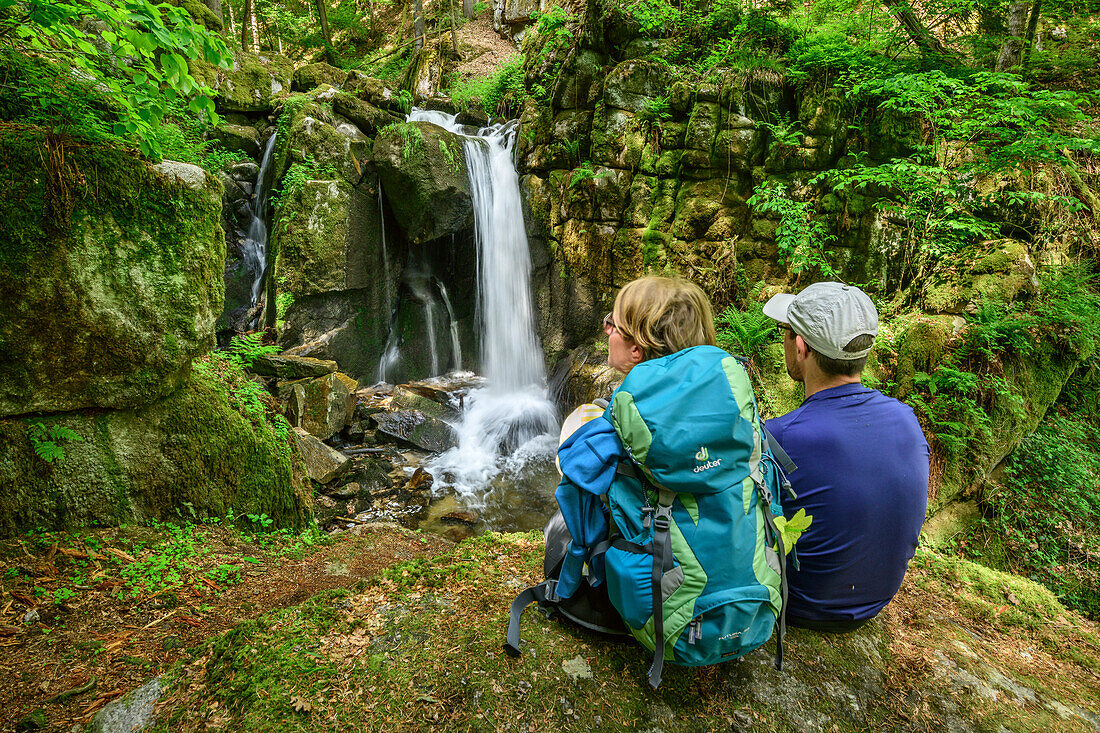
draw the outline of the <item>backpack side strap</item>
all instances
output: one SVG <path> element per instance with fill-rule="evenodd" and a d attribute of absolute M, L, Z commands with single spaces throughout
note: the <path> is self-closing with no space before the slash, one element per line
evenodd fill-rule
<path fill-rule="evenodd" d="M 767 444 L 769 450 L 786 475 L 798 469 L 797 466 L 770 432 L 764 426 L 763 421 L 760 421 L 760 427 Z"/>
<path fill-rule="evenodd" d="M 510 608 L 510 617 L 506 643 L 503 646 L 504 651 L 513 658 L 519 657 L 521 653 L 519 648 L 520 640 L 520 620 L 523 612 L 527 606 L 534 602 L 556 602 L 560 599 L 556 592 L 557 580 L 550 579 L 528 588 L 521 592 L 513 601 Z"/>

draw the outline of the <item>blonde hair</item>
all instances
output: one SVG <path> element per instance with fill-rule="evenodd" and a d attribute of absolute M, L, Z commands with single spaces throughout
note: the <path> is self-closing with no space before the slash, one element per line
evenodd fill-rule
<path fill-rule="evenodd" d="M 614 304 L 613 316 L 615 324 L 622 336 L 630 339 L 642 350 L 645 360 L 669 354 L 697 345 L 716 345 L 713 311 L 707 296 L 697 285 L 683 279 L 651 276 L 631 281 L 620 290 Z"/>

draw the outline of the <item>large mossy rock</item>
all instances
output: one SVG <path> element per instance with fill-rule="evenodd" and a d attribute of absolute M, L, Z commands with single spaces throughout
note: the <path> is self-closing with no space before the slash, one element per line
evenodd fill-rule
<path fill-rule="evenodd" d="M 9 173 L 0 182 L 0 324 L 0 416 L 97 408 L 137 408 L 172 393 L 185 383 L 192 359 L 214 347 L 214 323 L 222 305 L 225 243 L 220 224 L 222 190 L 219 182 L 195 166 L 167 162 L 155 167 L 122 150 L 67 144 L 34 128 L 0 129 L 0 166 Z"/>
<path fill-rule="evenodd" d="M 426 122 L 401 123 L 387 129 L 374 140 L 373 158 L 386 194 L 410 242 L 423 243 L 473 227 L 473 212 L 471 191 L 466 169 L 463 138 Z"/>
<path fill-rule="evenodd" d="M 312 717 L 301 716 L 301 730 L 321 731 L 333 716 L 345 716 L 369 730 L 385 728 L 396 714 L 421 721 L 440 717 L 439 730 L 503 729 L 541 729 L 573 732 L 635 730 L 694 733 L 701 731 L 843 733 L 855 731 L 1091 731 L 1098 725 L 1096 625 L 1061 608 L 1052 593 L 1028 580 L 920 550 L 900 593 L 878 618 L 854 633 L 825 635 L 801 629 L 788 629 L 782 670 L 775 670 L 775 640 L 742 658 L 703 668 L 666 664 L 657 691 L 645 684 L 651 654 L 637 645 L 582 631 L 567 622 L 530 611 L 522 616 L 520 655 L 514 659 L 500 649 L 507 608 L 520 588 L 543 580 L 544 541 L 541 532 L 505 535 L 490 532 L 465 541 L 438 557 L 405 561 L 353 592 L 337 591 L 242 625 L 213 640 L 201 663 L 181 668 L 159 722 L 188 730 L 201 726 L 206 710 L 218 708 L 228 729 L 248 729 L 250 721 L 285 720 L 290 699 L 310 699 Z M 257 694 L 272 679 L 280 680 L 282 695 Z M 315 695 L 318 676 L 330 680 L 329 695 Z M 375 542 L 380 547 L 400 547 L 399 536 Z"/>
<path fill-rule="evenodd" d="M 190 61 L 190 70 L 196 80 L 215 91 L 214 101 L 219 112 L 243 112 L 248 113 L 271 112 L 274 108 L 276 101 L 290 93 L 293 73 L 293 62 L 280 55 L 269 57 L 236 50 L 231 69 L 223 69 L 198 59 Z"/>
<path fill-rule="evenodd" d="M 238 514 L 267 514 L 281 527 L 301 527 L 312 518 L 311 497 L 300 461 L 292 446 L 289 426 L 273 419 L 276 406 L 256 394 L 247 378 L 218 359 L 209 357 L 197 363 L 188 384 L 170 396 L 138 409 L 56 414 L 41 420 L 49 429 L 58 424 L 81 437 L 57 440 L 65 456 L 48 463 L 35 453 L 41 443 L 28 420 L 0 420 L 0 534 L 10 534 L 36 527 L 55 529 L 81 525 L 110 525 L 125 521 L 222 517 L 231 509 Z"/>

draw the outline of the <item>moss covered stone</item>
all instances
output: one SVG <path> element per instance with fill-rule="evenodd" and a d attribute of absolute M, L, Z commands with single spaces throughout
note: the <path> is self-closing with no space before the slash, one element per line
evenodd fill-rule
<path fill-rule="evenodd" d="M 419 243 L 430 241 L 473 227 L 473 206 L 465 159 L 464 140 L 459 136 L 426 122 L 400 123 L 383 131 L 374 141 L 373 157 L 387 197 L 410 242 Z"/>
<path fill-rule="evenodd" d="M 190 71 L 197 81 L 215 91 L 215 103 L 219 111 L 230 112 L 269 112 L 273 110 L 276 100 L 290 93 L 293 65 L 291 61 L 281 56 L 268 57 L 237 50 L 234 54 L 234 61 L 231 69 L 221 69 L 200 59 L 190 61 Z"/>
<path fill-rule="evenodd" d="M 60 442 L 66 456 L 49 464 L 36 455 L 28 420 L 0 420 L 0 535 L 39 527 L 58 529 L 81 525 L 112 525 L 120 522 L 224 516 L 231 507 L 237 513 L 267 514 L 279 526 L 300 527 L 312 517 L 310 489 L 289 442 L 289 427 L 273 424 L 274 406 L 240 371 L 213 357 L 198 363 L 187 386 L 167 397 L 140 409 L 65 413 L 43 418 L 47 426 L 62 425 L 84 438 Z"/>
<path fill-rule="evenodd" d="M 192 359 L 214 347 L 214 323 L 222 304 L 225 243 L 220 225 L 221 184 L 198 168 L 181 164 L 161 165 L 166 176 L 129 152 L 61 140 L 31 128 L 0 130 L 0 164 L 7 173 L 0 182 L 0 291 L 0 416 L 94 408 L 134 408 L 174 392 L 186 379 Z"/>

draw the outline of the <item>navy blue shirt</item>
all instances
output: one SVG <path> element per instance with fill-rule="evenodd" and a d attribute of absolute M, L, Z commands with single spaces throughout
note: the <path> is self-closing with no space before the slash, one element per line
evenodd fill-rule
<path fill-rule="evenodd" d="M 784 513 L 789 519 L 802 507 L 814 520 L 796 544 L 800 570 L 789 565 L 789 615 L 812 620 L 859 620 L 873 617 L 887 604 L 899 588 L 915 549 L 926 511 L 930 449 L 911 407 L 857 383 L 826 389 L 813 394 L 796 410 L 766 422 L 766 426 L 798 467 L 789 477 L 798 499 L 782 498 Z"/>

